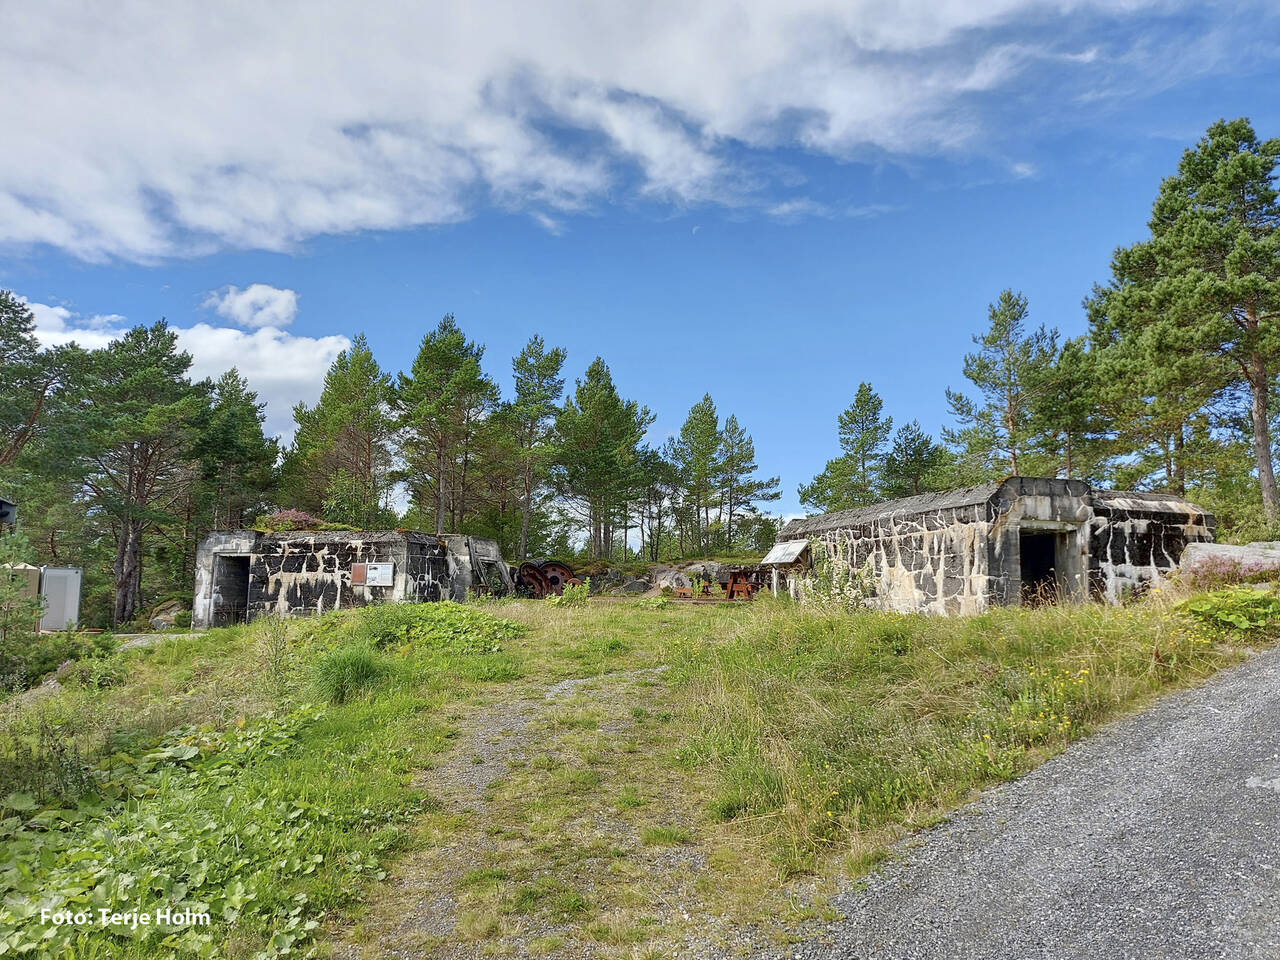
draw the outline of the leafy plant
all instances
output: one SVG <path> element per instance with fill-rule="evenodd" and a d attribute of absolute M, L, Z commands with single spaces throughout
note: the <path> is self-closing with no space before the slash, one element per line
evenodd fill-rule
<path fill-rule="evenodd" d="M 1179 604 L 1179 608 L 1216 633 L 1248 637 L 1261 635 L 1274 636 L 1280 631 L 1280 597 L 1270 591 L 1250 588 L 1241 586 L 1222 590 L 1189 599 Z"/>
<path fill-rule="evenodd" d="M 805 603 L 830 605 L 849 610 L 855 610 L 866 606 L 874 591 L 869 568 L 855 568 L 852 545 L 837 540 L 833 543 L 815 539 L 810 542 L 814 565 L 810 575 L 800 580 L 800 600 Z"/>
<path fill-rule="evenodd" d="M 266 532 L 283 532 L 303 530 L 318 530 L 323 522 L 302 510 L 286 509 L 272 514 L 259 516 L 254 523 L 254 529 Z"/>
<path fill-rule="evenodd" d="M 379 856 L 398 842 L 396 824 L 407 818 L 415 799 L 408 791 L 374 800 L 362 789 L 360 803 L 341 786 L 316 791 L 314 781 L 299 776 L 295 748 L 323 719 L 316 708 L 305 709 L 220 732 L 197 728 L 178 729 L 142 757 L 116 756 L 92 771 L 92 787 L 74 809 L 42 809 L 41 799 L 28 793 L 10 793 L 1 805 L 20 815 L 0 820 L 0 955 L 149 957 L 165 955 L 222 956 L 225 937 L 206 927 L 82 928 L 41 924 L 40 908 L 49 906 L 50 891 L 57 891 L 58 907 L 74 910 L 148 910 L 158 903 L 211 914 L 214 924 L 240 940 L 250 933 L 266 948 L 255 955 L 264 958 L 294 953 L 312 937 L 325 911 L 365 878 L 381 878 Z M 333 764 L 344 754 L 324 750 L 319 759 Z M 336 769 L 321 783 L 344 782 Z"/>
<path fill-rule="evenodd" d="M 314 622 L 311 628 L 314 636 L 323 642 L 363 642 L 379 649 L 414 648 L 436 650 L 453 654 L 479 654 L 499 652 L 504 644 L 521 636 L 526 629 L 523 625 L 459 603 L 447 601 L 421 604 L 383 604 L 352 613 L 334 613 Z"/>
<path fill-rule="evenodd" d="M 563 588 L 563 592 L 559 595 L 551 595 L 546 598 L 546 602 L 552 606 L 567 607 L 581 607 L 587 605 L 590 595 L 590 578 L 586 578 L 580 585 L 566 584 Z"/>
<path fill-rule="evenodd" d="M 287 675 L 289 666 L 289 625 L 283 617 L 273 614 L 256 619 L 253 628 L 256 634 L 264 668 L 276 688 L 282 687 Z"/>

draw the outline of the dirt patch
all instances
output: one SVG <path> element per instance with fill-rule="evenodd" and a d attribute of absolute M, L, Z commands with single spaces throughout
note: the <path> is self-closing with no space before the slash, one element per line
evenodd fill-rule
<path fill-rule="evenodd" d="M 417 781 L 441 806 L 422 827 L 417 850 L 402 858 L 385 884 L 373 893 L 366 916 L 332 948 L 333 955 L 346 958 L 430 956 L 450 960 L 496 955 L 521 957 L 646 956 L 728 956 L 741 952 L 729 920 L 708 906 L 706 894 L 715 884 L 707 850 L 699 843 L 694 804 L 673 775 L 654 778 L 651 765 L 643 778 L 630 775 L 638 763 L 655 764 L 658 751 L 670 749 L 659 715 L 668 692 L 660 667 L 565 680 L 542 688 L 503 691 L 507 698 L 482 704 L 457 719 L 460 733 L 449 752 Z M 648 794 L 637 793 L 638 783 L 651 784 Z"/>

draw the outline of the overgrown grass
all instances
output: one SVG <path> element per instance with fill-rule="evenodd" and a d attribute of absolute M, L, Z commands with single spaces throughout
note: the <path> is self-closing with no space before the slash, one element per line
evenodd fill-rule
<path fill-rule="evenodd" d="M 405 842 L 405 825 L 433 802 L 414 787 L 414 776 L 454 733 L 443 705 L 521 671 L 494 637 L 518 637 L 524 628 L 479 612 L 446 608 L 441 611 L 371 609 L 289 626 L 283 639 L 274 623 L 217 631 L 206 637 L 178 637 L 121 656 L 129 679 L 107 689 L 88 678 L 71 678 L 62 690 L 22 708 L 14 701 L 0 713 L 0 846 L 0 955 L 36 949 L 32 956 L 144 958 L 178 953 L 224 957 L 270 957 L 296 951 L 367 883 L 384 877 L 380 860 Z M 43 923 L 40 908 L 151 910 L 160 904 L 212 913 L 212 927 L 113 932 Z M 310 706 L 304 701 L 318 692 L 328 706 Z"/>
<path fill-rule="evenodd" d="M 749 617 L 719 643 L 682 645 L 672 657 L 685 692 L 689 738 L 676 757 L 684 766 L 711 768 L 718 786 L 707 811 L 714 820 L 735 821 L 765 841 L 784 876 L 811 870 L 829 853 L 848 852 L 855 862 L 870 859 L 902 831 L 927 824 L 983 786 L 1019 775 L 1052 753 L 1161 688 L 1192 681 L 1237 658 L 1244 638 L 1229 631 L 1210 632 L 1160 602 L 1118 609 L 1096 605 L 996 611 L 969 619 L 824 611 L 768 600 L 754 604 Z M 1253 639 L 1275 634 L 1277 618 L 1272 614 Z"/>
<path fill-rule="evenodd" d="M 341 704 L 372 688 L 393 671 L 390 660 L 367 643 L 349 643 L 323 655 L 317 662 L 315 670 L 316 687 L 324 701 Z"/>
<path fill-rule="evenodd" d="M 299 950 L 373 888 L 392 854 L 411 848 L 422 865 L 378 890 L 361 935 L 380 950 L 429 889 L 457 897 L 457 924 L 443 939 L 483 941 L 480 952 L 519 952 L 514 939 L 539 931 L 524 947 L 571 957 L 592 944 L 669 956 L 683 924 L 821 916 L 822 904 L 793 907 L 780 878 L 841 863 L 854 872 L 872 866 L 901 832 L 931 822 L 984 786 L 1018 774 L 1161 688 L 1192 682 L 1273 637 L 1280 606 L 1271 593 L 1239 591 L 1200 597 L 1183 607 L 1156 600 L 1121 609 L 1094 606 L 1000 611 L 968 620 L 814 610 L 770 600 L 724 606 L 607 604 L 563 608 L 535 602 L 373 608 L 307 621 L 215 631 L 117 655 L 125 679 L 74 675 L 61 692 L 28 705 L 0 704 L 0 902 L 0 944 L 34 945 L 39 905 L 61 898 L 127 908 L 165 900 L 209 905 L 215 925 L 187 943 L 214 956 L 245 958 Z M 522 741 L 478 810 L 423 794 L 435 763 L 467 765 L 478 759 L 472 710 L 511 701 L 532 712 Z M 40 944 L 36 955 L 151 957 L 166 952 L 159 940 L 92 933 Z"/>

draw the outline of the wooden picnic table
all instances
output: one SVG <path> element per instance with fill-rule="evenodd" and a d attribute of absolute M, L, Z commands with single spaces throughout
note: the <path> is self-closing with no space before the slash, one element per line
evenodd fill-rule
<path fill-rule="evenodd" d="M 729 573 L 729 578 L 725 593 L 726 599 L 733 600 L 752 600 L 758 588 L 756 584 L 752 583 L 745 572 L 739 571 L 733 571 Z"/>

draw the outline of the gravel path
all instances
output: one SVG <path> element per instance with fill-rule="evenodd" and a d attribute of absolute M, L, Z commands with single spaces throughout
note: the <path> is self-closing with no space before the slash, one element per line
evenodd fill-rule
<path fill-rule="evenodd" d="M 834 903 L 846 919 L 830 929 L 826 943 L 795 947 L 788 954 L 803 958 L 1180 958 L 1280 958 L 1280 650 L 1271 650 L 1218 675 L 1199 688 L 1167 695 L 1141 713 L 1077 744 L 1023 778 L 995 790 L 920 837 L 860 890 L 842 894 Z"/>

